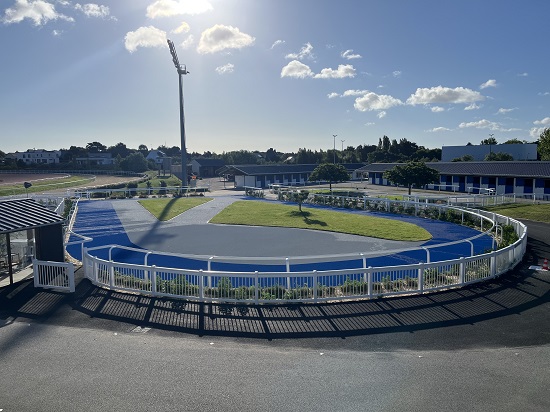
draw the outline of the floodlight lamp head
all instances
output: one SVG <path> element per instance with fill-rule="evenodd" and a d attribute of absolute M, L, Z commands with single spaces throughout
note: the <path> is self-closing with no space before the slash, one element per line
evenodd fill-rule
<path fill-rule="evenodd" d="M 167 41 L 174 64 L 176 68 L 176 69 L 180 70 L 181 67 L 177 55 L 174 44 L 171 40 L 167 39 Z"/>

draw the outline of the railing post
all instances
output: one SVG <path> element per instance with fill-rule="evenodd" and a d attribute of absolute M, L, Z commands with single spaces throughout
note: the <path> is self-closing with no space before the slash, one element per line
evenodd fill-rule
<path fill-rule="evenodd" d="M 465 274 L 465 266 L 464 257 L 462 257 L 458 260 L 460 260 L 459 267 L 459 284 L 462 286 L 464 284 Z"/>
<path fill-rule="evenodd" d="M 316 302 L 318 297 L 318 283 L 317 274 L 317 270 L 313 270 L 313 301 Z"/>
<path fill-rule="evenodd" d="M 69 289 L 71 293 L 74 292 L 75 292 L 75 287 L 74 270 L 74 266 L 72 263 L 68 263 L 66 267 L 68 273 L 67 274 L 69 282 Z"/>
<path fill-rule="evenodd" d="M 154 265 L 152 266 L 151 267 L 150 279 L 151 283 L 151 292 L 152 296 L 156 296 L 157 294 L 157 285 L 156 266 Z"/>
<path fill-rule="evenodd" d="M 373 292 L 373 276 L 372 267 L 370 267 L 368 268 L 367 277 L 367 282 L 368 290 L 367 290 L 369 299 L 370 298 L 372 298 Z"/>
<path fill-rule="evenodd" d="M 490 261 L 490 277 L 494 277 L 496 274 L 496 253 L 494 250 L 491 254 Z"/>
<path fill-rule="evenodd" d="M 199 297 L 201 302 L 204 301 L 204 274 L 202 269 L 200 269 L 199 272 Z"/>
<path fill-rule="evenodd" d="M 115 281 L 114 268 L 113 262 L 110 258 L 109 261 L 109 270 L 110 276 L 109 283 L 111 288 L 114 288 L 114 283 L 115 285 L 114 279 Z"/>
<path fill-rule="evenodd" d="M 259 278 L 258 271 L 255 271 L 255 292 L 254 294 L 255 304 L 259 304 Z"/>
<path fill-rule="evenodd" d="M 422 247 L 422 249 L 424 249 L 426 253 L 426 263 L 431 263 L 431 259 L 430 250 L 426 247 Z"/>
<path fill-rule="evenodd" d="M 423 293 L 424 287 L 424 275 L 425 267 L 424 269 L 425 264 L 424 263 L 420 263 L 418 271 L 418 287 L 419 293 Z"/>
<path fill-rule="evenodd" d="M 207 264 L 207 268 L 208 272 L 211 272 L 211 263 L 214 258 L 214 256 L 211 256 L 208 261 Z M 212 287 L 212 278 L 209 274 L 209 276 L 207 276 L 207 287 L 210 288 Z"/>
<path fill-rule="evenodd" d="M 285 260 L 286 268 L 286 272 L 289 273 L 290 271 L 290 264 L 289 257 L 286 257 Z M 290 290 L 291 286 L 290 276 L 288 276 L 287 279 L 287 284 L 286 286 L 287 290 Z"/>
<path fill-rule="evenodd" d="M 38 261 L 37 259 L 33 259 L 32 264 L 33 262 L 33 274 L 34 286 L 35 288 L 39 286 L 39 274 Z"/>

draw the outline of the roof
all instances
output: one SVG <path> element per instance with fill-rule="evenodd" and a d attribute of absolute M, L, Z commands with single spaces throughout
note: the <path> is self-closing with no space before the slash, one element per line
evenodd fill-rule
<path fill-rule="evenodd" d="M 225 165 L 225 163 L 223 159 L 215 158 L 199 158 L 197 159 L 192 159 L 196 162 L 202 167 L 221 167 Z"/>
<path fill-rule="evenodd" d="M 38 203 L 32 199 L 18 199 L 10 200 L 0 201 L 0 233 L 6 233 L 36 228 L 56 224 L 61 224 L 65 221 L 61 216 Z"/>
<path fill-rule="evenodd" d="M 320 164 L 269 164 L 267 165 L 229 165 L 222 169 L 224 170 L 217 172 L 226 173 L 230 171 L 237 174 L 246 175 L 270 175 L 290 173 L 311 173 Z M 354 163 L 350 164 L 341 164 L 350 172 L 356 170 L 365 165 L 361 163 Z"/>
<path fill-rule="evenodd" d="M 550 178 L 550 161 L 495 161 L 491 162 L 485 161 L 483 162 L 426 162 L 426 165 L 437 170 L 440 174 L 459 175 L 467 175 L 488 176 L 503 177 Z M 370 172 L 383 172 L 392 168 L 397 165 L 404 165 L 404 163 L 372 163 L 361 168 L 357 171 Z"/>

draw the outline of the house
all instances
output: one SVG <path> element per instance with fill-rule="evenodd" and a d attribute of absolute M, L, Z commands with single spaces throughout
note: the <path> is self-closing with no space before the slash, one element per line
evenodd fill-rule
<path fill-rule="evenodd" d="M 437 170 L 440 174 L 439 186 L 428 185 L 428 189 L 432 188 L 437 189 L 470 193 L 482 193 L 490 190 L 497 194 L 536 195 L 540 195 L 544 198 L 549 197 L 550 193 L 550 161 L 486 161 L 482 162 L 426 162 L 427 166 Z M 356 170 L 356 175 L 362 175 L 364 179 L 368 179 L 369 183 L 379 185 L 392 185 L 383 175 L 384 171 L 394 168 L 398 163 L 373 163 Z"/>
<path fill-rule="evenodd" d="M 217 176 L 216 171 L 226 165 L 223 159 L 215 158 L 199 158 L 191 160 L 191 165 L 192 173 L 196 175 L 204 178 L 209 177 L 213 177 Z"/>
<path fill-rule="evenodd" d="M 153 161 L 157 166 L 161 166 L 163 163 L 163 159 L 167 157 L 165 153 L 160 150 L 152 150 L 147 154 L 146 159 L 148 161 Z"/>
<path fill-rule="evenodd" d="M 75 162 L 79 165 L 92 166 L 96 166 L 111 165 L 115 164 L 116 159 L 113 158 L 111 153 L 103 152 L 99 153 L 90 153 L 84 157 L 79 157 L 75 158 Z"/>
<path fill-rule="evenodd" d="M 24 152 L 20 152 L 8 153 L 6 156 L 7 159 L 12 159 L 16 161 L 22 161 L 26 164 L 58 164 L 60 160 L 61 151 L 57 150 L 50 151 L 42 149 L 29 149 Z"/>
<path fill-rule="evenodd" d="M 235 187 L 240 188 L 247 186 L 248 187 L 266 188 L 270 185 L 277 184 L 288 186 L 307 184 L 309 177 L 318 164 L 270 164 L 268 165 L 228 165 L 217 171 L 218 175 L 223 176 L 230 177 L 230 180 L 235 180 Z M 347 171 L 351 174 L 357 169 L 365 165 L 361 163 L 343 164 Z"/>
<path fill-rule="evenodd" d="M 523 144 L 507 144 L 485 145 L 446 146 L 442 146 L 441 162 L 449 162 L 467 155 L 472 156 L 474 161 L 483 161 L 488 154 L 493 153 L 503 153 L 511 155 L 515 161 L 537 160 L 537 143 L 527 143 Z"/>

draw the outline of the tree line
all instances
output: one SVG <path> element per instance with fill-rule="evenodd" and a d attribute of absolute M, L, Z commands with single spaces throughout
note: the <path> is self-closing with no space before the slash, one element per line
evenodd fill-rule
<path fill-rule="evenodd" d="M 339 163 L 396 163 L 441 161 L 441 148 L 430 149 L 404 138 L 397 140 L 385 135 L 378 140 L 377 145 L 368 145 L 348 146 L 342 150 L 333 149 L 323 150 L 314 150 L 306 148 L 299 148 L 297 152 L 281 152 L 271 147 L 264 152 L 244 150 L 231 151 L 219 153 L 208 151 L 202 153 L 192 152 L 188 154 L 188 159 L 213 158 L 218 158 L 223 160 L 225 164 L 280 164 L 285 163 L 308 164 Z M 61 149 L 60 164 L 42 164 L 30 165 L 23 162 L 15 163 L 5 159 L 5 153 L 0 149 L 0 168 L 45 168 L 68 169 L 90 168 L 90 164 L 85 166 L 77 164 L 76 158 L 84 158 L 95 153 L 110 153 L 114 160 L 114 165 L 106 166 L 93 166 L 97 168 L 136 171 L 140 172 L 149 169 L 156 169 L 155 163 L 146 161 L 147 154 L 154 149 L 142 144 L 136 149 L 127 147 L 122 141 L 112 146 L 107 146 L 97 141 L 87 143 L 85 147 L 71 146 L 67 149 Z M 539 160 L 550 160 L 550 128 L 545 128 L 537 141 Z M 177 146 L 160 145 L 155 150 L 159 150 L 172 159 L 173 164 L 181 163 L 181 149 Z M 507 153 L 491 152 L 485 160 L 491 161 L 514 160 Z M 497 140 L 492 135 L 489 139 L 484 139 L 479 143 L 494 145 L 498 144 Z M 522 144 L 528 142 L 515 139 L 511 139 L 504 142 L 506 144 Z M 469 161 L 473 160 L 472 156 L 466 155 L 452 161 Z"/>

